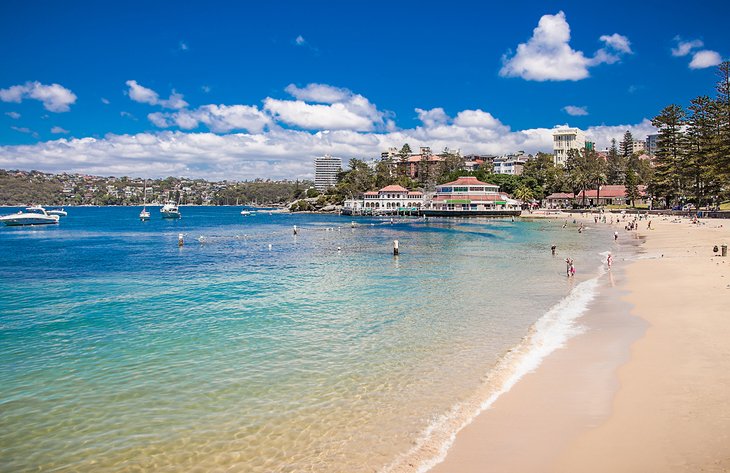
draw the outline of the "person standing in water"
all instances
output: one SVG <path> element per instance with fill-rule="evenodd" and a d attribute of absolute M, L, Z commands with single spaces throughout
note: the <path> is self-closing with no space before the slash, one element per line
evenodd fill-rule
<path fill-rule="evenodd" d="M 611 253 L 608 253 L 607 260 L 607 264 L 608 270 L 610 270 L 612 265 L 612 257 Z"/>
<path fill-rule="evenodd" d="M 556 245 L 552 245 L 551 248 L 552 257 L 553 256 L 557 255 L 556 254 Z"/>

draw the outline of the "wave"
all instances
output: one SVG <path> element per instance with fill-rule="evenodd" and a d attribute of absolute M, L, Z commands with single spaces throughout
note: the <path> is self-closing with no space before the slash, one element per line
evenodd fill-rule
<path fill-rule="evenodd" d="M 575 322 L 586 312 L 590 302 L 595 298 L 598 290 L 600 277 L 607 272 L 602 264 L 594 277 L 578 284 L 564 297 L 530 327 L 526 336 L 514 347 L 505 352 L 489 372 L 475 394 L 454 406 L 446 413 L 434 419 L 421 434 L 411 449 L 381 470 L 381 473 L 426 472 L 445 459 L 447 452 L 454 442 L 458 432 L 468 425 L 482 412 L 487 409 L 503 394 L 509 391 L 522 377 L 536 369 L 548 355 L 564 345 L 566 341 L 585 330 Z"/>

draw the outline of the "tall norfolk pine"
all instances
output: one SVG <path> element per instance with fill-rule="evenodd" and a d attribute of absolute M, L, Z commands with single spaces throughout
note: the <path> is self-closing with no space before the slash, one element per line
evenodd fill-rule
<path fill-rule="evenodd" d="M 657 150 L 655 158 L 655 169 L 654 180 L 651 186 L 651 193 L 656 196 L 664 197 L 668 207 L 674 201 L 683 195 L 685 170 L 684 162 L 685 140 L 683 130 L 685 123 L 686 115 L 681 106 L 673 104 L 664 108 L 651 122 L 659 131 L 657 142 Z"/>

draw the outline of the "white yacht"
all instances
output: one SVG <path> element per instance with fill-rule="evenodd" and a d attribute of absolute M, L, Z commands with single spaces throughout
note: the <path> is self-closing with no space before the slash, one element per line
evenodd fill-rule
<path fill-rule="evenodd" d="M 172 202 L 168 202 L 160 209 L 161 215 L 162 213 L 162 218 L 171 218 L 176 219 L 181 218 L 181 214 L 178 207 L 176 203 Z"/>
<path fill-rule="evenodd" d="M 67 211 L 66 211 L 62 208 L 60 209 L 50 209 L 46 211 L 49 215 L 67 216 Z"/>
<path fill-rule="evenodd" d="M 27 207 L 25 212 L 21 211 L 15 214 L 7 215 L 0 217 L 0 223 L 10 226 L 35 225 L 50 224 L 57 224 L 60 219 L 60 215 L 51 215 L 42 206 Z"/>

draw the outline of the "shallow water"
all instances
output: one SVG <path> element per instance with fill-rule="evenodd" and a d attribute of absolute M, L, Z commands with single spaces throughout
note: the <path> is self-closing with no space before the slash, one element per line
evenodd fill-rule
<path fill-rule="evenodd" d="M 243 218 L 238 207 L 183 207 L 181 221 L 165 221 L 153 207 L 151 221 L 138 222 L 139 208 L 71 208 L 58 226 L 37 228 L 0 228 L 0 465 L 1 471 L 318 471 L 372 471 L 395 464 L 420 441 L 444 442 L 424 434 L 458 424 L 441 422 L 460 403 L 494 394 L 500 385 L 484 383 L 508 349 L 518 346 L 534 324 L 579 284 L 596 276 L 603 252 L 613 246 L 610 229 L 590 228 L 580 235 L 572 225 L 563 230 L 561 221 L 511 221 L 507 219 L 397 219 L 359 218 L 351 229 L 352 218 L 321 215 L 259 213 Z M 579 270 L 574 282 L 565 277 L 565 255 L 573 257 Z M 392 257 L 392 240 L 400 240 L 400 257 Z M 568 334 L 571 323 L 551 328 Z M 177 248 L 178 233 L 185 235 L 185 246 Z M 550 244 L 558 244 L 558 256 L 550 255 Z"/>

